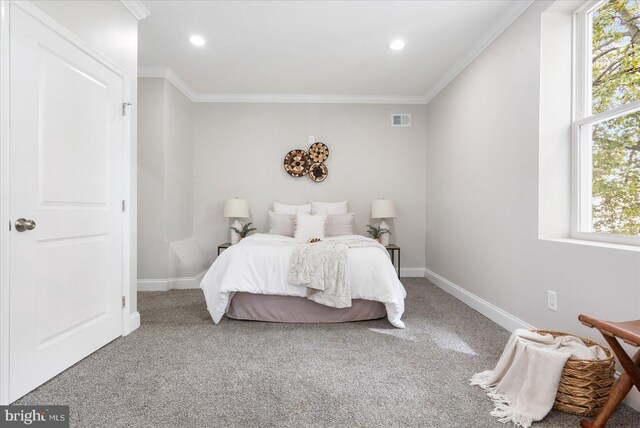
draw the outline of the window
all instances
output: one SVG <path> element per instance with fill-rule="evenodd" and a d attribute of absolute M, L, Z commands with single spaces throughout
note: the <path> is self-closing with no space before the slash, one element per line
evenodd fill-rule
<path fill-rule="evenodd" d="M 575 71 L 573 139 L 573 237 L 640 245 L 640 0 L 607 0 L 590 3 L 576 13 Z"/>

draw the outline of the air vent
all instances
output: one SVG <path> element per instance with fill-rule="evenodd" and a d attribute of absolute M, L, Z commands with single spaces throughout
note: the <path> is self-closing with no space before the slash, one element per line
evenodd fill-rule
<path fill-rule="evenodd" d="M 394 127 L 411 127 L 411 114 L 393 114 L 391 117 L 391 126 Z"/>

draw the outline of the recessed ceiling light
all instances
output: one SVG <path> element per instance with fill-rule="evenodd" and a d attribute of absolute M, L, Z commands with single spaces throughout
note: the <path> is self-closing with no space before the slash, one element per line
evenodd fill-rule
<path fill-rule="evenodd" d="M 404 48 L 405 46 L 405 42 L 402 40 L 395 40 L 390 43 L 389 48 L 393 50 L 400 50 Z"/>
<path fill-rule="evenodd" d="M 206 44 L 205 39 L 201 36 L 197 35 L 193 35 L 189 38 L 189 42 L 196 46 L 202 46 Z"/>

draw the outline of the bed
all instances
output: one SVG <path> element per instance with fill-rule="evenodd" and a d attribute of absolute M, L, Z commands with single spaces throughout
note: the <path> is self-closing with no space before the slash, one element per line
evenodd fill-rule
<path fill-rule="evenodd" d="M 225 314 L 232 318 L 280 322 L 341 322 L 380 318 L 386 315 L 390 323 L 397 328 L 405 328 L 402 319 L 406 291 L 398 279 L 396 272 L 384 247 L 372 240 L 369 246 L 348 249 L 348 275 L 350 282 L 352 303 L 348 308 L 334 308 L 321 305 L 305 298 L 309 289 L 303 286 L 290 284 L 287 280 L 292 252 L 301 242 L 293 237 L 259 233 L 248 237 L 224 251 L 215 261 L 204 277 L 201 283 L 208 309 L 215 324 L 219 323 Z M 356 235 L 346 235 L 324 239 L 342 241 L 369 239 Z"/>

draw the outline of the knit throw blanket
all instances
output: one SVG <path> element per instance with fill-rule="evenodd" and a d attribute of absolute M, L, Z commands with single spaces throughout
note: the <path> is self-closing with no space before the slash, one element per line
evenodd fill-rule
<path fill-rule="evenodd" d="M 338 308 L 351 307 L 351 290 L 348 266 L 348 252 L 349 248 L 370 247 L 379 247 L 385 249 L 379 243 L 367 238 L 345 240 L 328 240 L 310 244 L 306 243 L 296 246 L 291 256 L 288 277 L 288 282 L 295 285 L 301 285 L 307 287 L 307 298 L 320 304 Z"/>
<path fill-rule="evenodd" d="M 495 369 L 475 374 L 471 379 L 471 385 L 478 385 L 485 390 L 494 403 L 494 410 L 490 413 L 504 423 L 513 423 L 517 426 L 526 428 L 531 426 L 532 422 L 542 420 L 553 407 L 563 368 L 570 357 L 586 360 L 607 359 L 604 350 L 598 346 L 587 347 L 580 339 L 572 336 L 560 336 L 556 338 L 549 334 L 542 335 L 522 328 L 513 332 Z"/>

